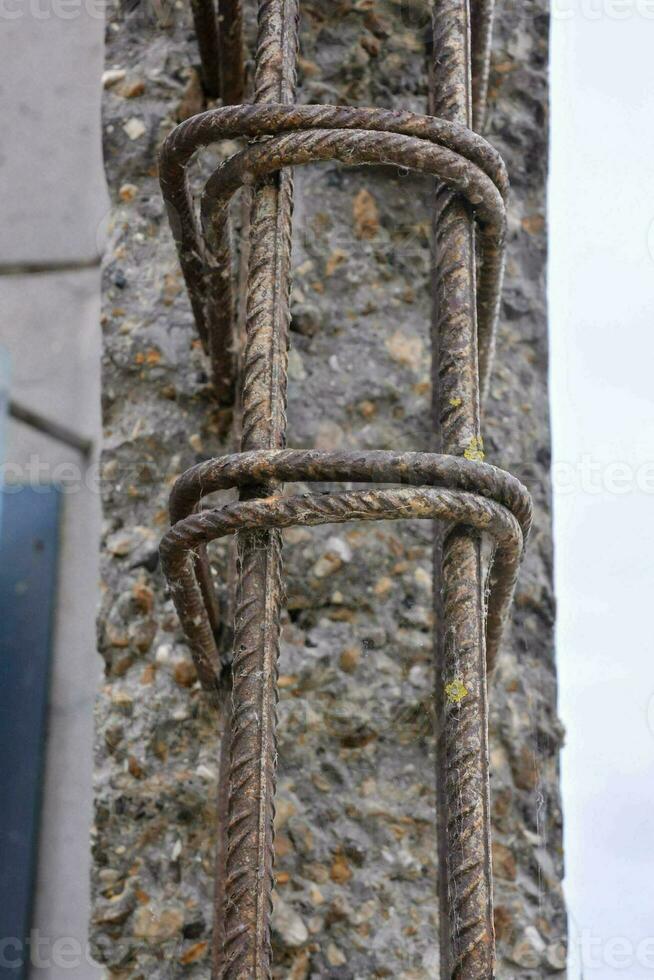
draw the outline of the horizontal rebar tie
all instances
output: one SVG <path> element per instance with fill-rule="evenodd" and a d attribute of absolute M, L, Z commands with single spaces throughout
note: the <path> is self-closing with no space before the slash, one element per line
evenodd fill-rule
<path fill-rule="evenodd" d="M 445 535 L 436 534 L 435 589 L 439 627 L 437 648 L 438 796 L 442 977 L 491 978 L 495 967 L 489 839 L 486 677 L 496 660 L 531 519 L 530 495 L 513 476 L 481 461 L 480 405 L 490 377 L 503 274 L 508 178 L 499 153 L 469 126 L 483 121 L 488 80 L 493 3 L 464 0 L 435 1 L 431 116 L 372 108 L 294 104 L 298 0 L 260 0 L 253 104 L 223 106 L 186 120 L 165 140 L 160 159 L 161 185 L 201 341 L 211 361 L 216 398 L 229 405 L 240 391 L 241 452 L 199 464 L 178 478 L 170 500 L 171 525 L 161 544 L 162 565 L 203 686 L 225 708 L 217 871 L 213 977 L 263 980 L 271 975 L 270 910 L 271 906 L 279 621 L 283 601 L 280 528 L 362 520 L 436 519 L 449 527 Z M 434 419 L 444 453 L 327 452 L 285 450 L 292 190 L 291 167 L 324 160 L 397 166 L 436 177 L 433 355 L 435 388 Z M 193 0 L 205 88 L 228 103 L 241 99 L 244 86 L 240 4 L 235 0 L 218 0 L 218 23 L 208 0 Z M 237 533 L 238 563 L 231 706 L 224 700 L 228 661 L 217 647 L 219 616 L 205 547 L 211 540 Z M 251 194 L 244 350 L 239 351 L 229 208 L 234 193 L 245 186 Z M 187 169 L 196 151 L 220 139 L 254 140 L 219 166 L 205 184 L 198 220 L 188 186 Z M 373 483 L 373 488 L 287 496 L 281 493 L 283 482 Z M 228 487 L 240 490 L 240 501 L 212 509 L 199 509 L 204 496 Z M 488 534 L 495 544 L 485 584 L 481 579 L 479 533 Z M 447 680 L 459 679 L 466 696 L 450 701 L 443 694 Z"/>
<path fill-rule="evenodd" d="M 486 625 L 488 670 L 494 666 L 531 520 L 531 500 L 525 488 L 511 474 L 481 462 L 429 453 L 357 452 L 321 452 L 313 450 L 282 450 L 242 453 L 210 460 L 192 467 L 176 481 L 170 501 L 172 527 L 163 538 L 160 548 L 163 568 L 183 626 L 192 644 L 206 689 L 214 692 L 219 686 L 223 667 L 215 643 L 215 628 L 206 609 L 204 596 L 212 589 L 209 567 L 198 562 L 198 548 L 213 540 L 245 529 L 278 528 L 362 521 L 432 518 L 467 525 L 489 534 L 497 545 L 489 575 L 488 606 Z M 406 485 L 401 489 L 365 490 L 262 498 L 195 513 L 201 498 L 219 490 L 253 487 L 273 480 L 283 482 L 327 482 L 394 483 Z"/>
<path fill-rule="evenodd" d="M 480 375 L 486 387 L 492 362 L 494 329 L 499 307 L 504 264 L 505 206 L 509 182 L 503 162 L 495 149 L 475 132 L 440 119 L 406 112 L 321 105 L 295 106 L 270 104 L 223 107 L 191 118 L 176 128 L 163 144 L 160 160 L 161 185 L 198 329 L 206 352 L 211 355 L 217 395 L 228 404 L 233 402 L 234 380 L 233 332 L 234 318 L 234 294 L 228 207 L 233 194 L 243 186 L 251 186 L 258 180 L 287 166 L 338 159 L 348 164 L 388 164 L 434 176 L 464 197 L 475 210 L 483 252 L 478 298 Z M 202 197 L 200 231 L 186 177 L 186 169 L 194 153 L 220 139 L 265 137 L 277 137 L 251 146 L 223 162 L 208 181 Z"/>

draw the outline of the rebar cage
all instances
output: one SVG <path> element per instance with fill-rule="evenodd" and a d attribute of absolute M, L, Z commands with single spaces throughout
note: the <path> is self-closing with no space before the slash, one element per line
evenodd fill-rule
<path fill-rule="evenodd" d="M 270 914 L 273 879 L 277 672 L 283 591 L 280 528 L 298 525 L 423 518 L 433 520 L 437 735 L 437 794 L 441 977 L 491 978 L 494 974 L 486 680 L 496 660 L 531 520 L 530 494 L 513 476 L 484 462 L 480 414 L 491 371 L 503 275 L 507 173 L 498 152 L 482 137 L 489 69 L 494 0 L 433 0 L 429 115 L 372 108 L 295 104 L 299 0 L 259 0 L 252 103 L 241 104 L 246 89 L 240 0 L 193 0 L 205 90 L 224 104 L 186 120 L 165 140 L 160 159 L 161 186 L 200 338 L 211 363 L 216 398 L 225 405 L 236 403 L 241 452 L 203 462 L 184 473 L 173 487 L 170 504 L 171 527 L 161 542 L 162 566 L 205 690 L 221 704 L 222 737 L 215 910 L 213 976 L 229 980 L 271 976 Z M 432 361 L 434 452 L 324 451 L 285 449 L 293 185 L 292 167 L 323 160 L 402 167 L 434 177 Z M 237 535 L 233 657 L 219 647 L 220 617 L 205 547 L 210 540 Z M 244 147 L 216 168 L 204 187 L 197 216 L 186 176 L 195 152 L 220 139 L 243 138 Z M 241 187 L 250 194 L 249 222 L 243 234 L 248 269 L 240 285 L 234 282 L 229 202 Z M 281 494 L 284 482 L 362 483 L 363 489 L 291 496 Z M 239 502 L 201 510 L 203 497 L 226 488 L 238 488 Z M 494 542 L 488 568 L 482 567 L 481 535 Z M 243 330 L 238 329 L 238 302 L 243 301 Z"/>

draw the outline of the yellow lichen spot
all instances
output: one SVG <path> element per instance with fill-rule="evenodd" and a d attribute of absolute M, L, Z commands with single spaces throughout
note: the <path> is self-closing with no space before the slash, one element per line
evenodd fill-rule
<path fill-rule="evenodd" d="M 449 400 L 449 404 L 453 407 L 458 407 L 462 405 L 462 399 L 459 397 L 451 397 Z"/>
<path fill-rule="evenodd" d="M 483 440 L 481 436 L 479 437 L 473 437 L 470 442 L 464 453 L 464 457 L 469 460 L 476 461 L 483 461 L 484 459 Z"/>
<path fill-rule="evenodd" d="M 469 694 L 468 690 L 461 680 L 455 678 L 454 680 L 445 685 L 445 694 L 448 701 L 453 704 L 458 704 Z"/>

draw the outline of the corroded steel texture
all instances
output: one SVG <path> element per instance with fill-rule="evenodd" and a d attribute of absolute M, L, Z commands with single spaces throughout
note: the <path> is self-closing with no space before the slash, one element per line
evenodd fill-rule
<path fill-rule="evenodd" d="M 385 163 L 434 174 L 469 201 L 479 224 L 484 260 L 480 271 L 478 301 L 482 390 L 487 383 L 494 346 L 494 328 L 499 306 L 504 259 L 505 201 L 509 182 L 499 154 L 485 140 L 465 127 L 437 118 L 383 110 L 328 106 L 244 106 L 212 110 L 187 120 L 174 130 L 162 146 L 160 173 L 161 185 L 204 350 L 211 349 L 214 378 L 219 399 L 232 402 L 234 385 L 233 335 L 234 309 L 232 268 L 233 264 L 227 207 L 231 196 L 244 184 L 252 183 L 256 175 L 273 172 L 285 166 L 342 156 L 349 162 Z M 286 135 L 246 149 L 220 166 L 206 186 L 203 203 L 203 221 L 211 238 L 210 250 L 198 225 L 187 184 L 186 169 L 195 151 L 221 138 L 271 136 L 278 133 Z"/>
<path fill-rule="evenodd" d="M 220 79 L 220 95 L 224 105 L 241 103 L 244 95 L 245 79 L 244 73 L 242 0 L 217 0 Z"/>
<path fill-rule="evenodd" d="M 443 537 L 440 569 L 436 568 L 435 585 L 442 588 L 442 616 L 436 678 L 439 713 L 438 763 L 442 846 L 440 851 L 441 919 L 449 919 L 449 928 L 441 930 L 441 956 L 447 965 L 445 975 L 471 980 L 494 975 L 494 938 L 490 834 L 486 663 L 484 640 L 484 606 L 480 537 L 455 524 Z M 436 191 L 434 241 L 435 328 L 438 346 L 436 417 L 442 451 L 449 454 L 483 457 L 478 362 L 474 218 L 466 201 L 441 182 Z M 470 64 L 470 11 L 467 0 L 440 0 L 433 4 L 433 107 L 435 114 L 462 125 L 471 125 L 472 99 Z"/>
<path fill-rule="evenodd" d="M 234 104 L 243 100 L 244 76 L 241 0 L 218 0 L 217 11 L 213 0 L 191 0 L 191 4 L 200 57 L 202 83 L 206 94 L 212 98 L 221 98 L 224 104 Z"/>
<path fill-rule="evenodd" d="M 200 69 L 203 88 L 207 95 L 213 98 L 219 97 L 221 93 L 220 49 L 218 31 L 218 23 L 213 0 L 191 0 L 191 6 L 200 57 Z"/>
<path fill-rule="evenodd" d="M 473 128 L 478 131 L 483 130 L 485 121 L 490 65 L 490 57 L 493 27 L 495 0 L 476 0 L 471 7 L 471 50 L 472 96 Z"/>
<path fill-rule="evenodd" d="M 184 121 L 165 141 L 160 160 L 161 185 L 201 341 L 211 361 L 217 399 L 230 405 L 238 392 L 241 453 L 198 464 L 177 480 L 170 501 L 171 528 L 161 543 L 162 565 L 203 684 L 221 708 L 222 740 L 213 975 L 228 980 L 271 977 L 270 909 L 273 884 L 273 827 L 276 757 L 277 666 L 283 593 L 280 528 L 299 525 L 422 518 L 436 520 L 435 594 L 438 617 L 437 667 L 439 831 L 442 977 L 491 978 L 494 970 L 487 736 L 487 675 L 495 663 L 531 520 L 530 495 L 511 475 L 482 462 L 481 407 L 490 374 L 503 274 L 508 177 L 497 151 L 472 129 L 481 125 L 485 113 L 493 0 L 441 0 L 433 5 L 432 116 L 378 109 L 294 104 L 299 14 L 298 0 L 260 0 L 253 105 L 224 105 Z M 401 167 L 435 176 L 434 293 L 434 423 L 438 453 L 286 451 L 285 447 L 293 167 L 322 160 Z M 236 535 L 238 558 L 232 665 L 220 647 L 221 615 L 213 591 L 206 545 L 223 535 Z M 243 187 L 251 189 L 243 348 L 239 351 L 233 270 L 236 264 L 230 234 L 230 200 Z M 219 3 L 222 100 L 227 104 L 243 82 L 240 4 Z M 238 137 L 253 141 L 220 165 L 206 182 L 197 217 L 186 173 L 195 152 L 217 140 Z M 363 489 L 285 496 L 284 481 L 370 483 Z M 203 510 L 203 497 L 224 489 L 239 489 L 239 501 Z M 481 535 L 495 544 L 486 572 L 482 568 Z M 231 712 L 225 704 L 225 683 L 232 670 Z"/>
<path fill-rule="evenodd" d="M 195 559 L 198 546 L 214 538 L 208 518 L 214 511 L 195 512 L 202 498 L 216 491 L 237 487 L 244 488 L 288 481 L 390 483 L 447 489 L 454 500 L 459 493 L 471 506 L 470 515 L 456 503 L 444 518 L 452 521 L 462 514 L 464 523 L 480 528 L 475 501 L 484 499 L 511 513 L 521 531 L 514 544 L 497 550 L 489 574 L 489 594 L 486 619 L 489 667 L 494 665 L 519 566 L 523 541 L 527 538 L 531 522 L 531 503 L 525 488 L 511 475 L 485 463 L 460 457 L 423 453 L 396 453 L 382 451 L 352 452 L 282 451 L 252 452 L 226 456 L 197 465 L 181 476 L 173 488 L 170 504 L 172 528 L 163 539 L 161 547 L 162 560 L 176 605 L 199 662 L 203 665 L 220 661 L 204 599 L 203 577 L 210 575 L 204 567 L 198 570 Z M 206 687 L 214 689 L 218 674 L 208 677 Z M 490 522 L 483 530 L 493 534 Z"/>
<path fill-rule="evenodd" d="M 233 675 L 233 714 L 226 857 L 224 961 L 218 964 L 224 978 L 267 977 L 271 969 L 270 913 L 272 909 L 274 800 L 277 751 L 277 683 L 281 608 L 283 600 L 281 540 L 278 528 L 248 530 L 245 523 L 238 539 Z M 241 384 L 241 450 L 282 449 L 286 430 L 287 355 L 290 318 L 290 267 L 293 176 L 286 171 L 260 179 L 254 186 L 249 227 L 250 248 L 246 295 L 245 340 Z M 259 32 L 254 83 L 256 103 L 289 102 L 294 98 L 298 11 L 296 3 L 280 0 L 266 0 L 259 4 Z M 240 498 L 267 497 L 277 489 L 273 481 L 244 489 Z M 257 507 L 254 500 L 240 507 Z"/>

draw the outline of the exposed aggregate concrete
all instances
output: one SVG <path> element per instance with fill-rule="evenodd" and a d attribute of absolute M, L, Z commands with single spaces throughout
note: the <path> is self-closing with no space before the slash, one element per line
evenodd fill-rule
<path fill-rule="evenodd" d="M 230 450 L 229 413 L 215 409 L 156 179 L 156 149 L 175 123 L 203 106 L 189 13 L 181 4 L 157 13 L 131 4 L 108 12 L 104 118 L 106 167 L 113 204 L 104 280 L 104 418 L 103 491 L 105 526 L 99 642 L 107 679 L 98 699 L 93 934 L 96 955 L 114 978 L 209 977 L 217 758 L 216 720 L 203 696 L 158 566 L 157 544 L 167 522 L 166 499 L 172 480 L 193 462 Z M 438 976 L 437 934 L 430 527 L 415 523 L 289 529 L 284 533 L 288 612 L 283 630 L 277 829 L 276 977 L 343 979 L 390 977 L 411 980 Z M 523 478 L 535 498 L 535 526 L 490 698 L 496 919 L 502 979 L 564 975 L 566 931 L 563 897 L 558 753 L 563 733 L 556 717 L 545 307 L 548 17 L 545 0 L 501 2 L 494 46 L 489 134 L 505 157 L 512 182 L 508 268 L 496 363 L 485 421 L 486 458 Z M 293 310 L 288 443 L 290 447 L 430 449 L 429 253 L 431 180 L 380 167 L 350 168 L 328 163 L 296 170 Z M 303 4 L 300 100 L 425 110 L 427 3 L 390 0 L 307 0 Z M 226 590 L 229 546 L 221 541 L 212 551 L 218 583 Z M 197 170 L 205 174 L 234 144 L 206 153 Z"/>

